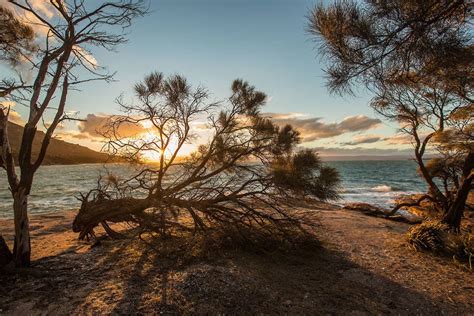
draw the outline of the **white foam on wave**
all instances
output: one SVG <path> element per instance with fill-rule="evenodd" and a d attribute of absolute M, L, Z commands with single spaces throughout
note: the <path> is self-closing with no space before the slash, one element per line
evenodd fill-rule
<path fill-rule="evenodd" d="M 371 191 L 378 192 L 389 192 L 393 191 L 391 186 L 385 185 L 380 185 L 378 186 L 373 187 L 372 186 Z"/>

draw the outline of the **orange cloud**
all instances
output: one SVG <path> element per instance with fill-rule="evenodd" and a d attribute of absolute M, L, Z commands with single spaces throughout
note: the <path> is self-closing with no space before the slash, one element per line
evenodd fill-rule
<path fill-rule="evenodd" d="M 322 118 L 318 117 L 314 118 L 305 118 L 305 115 L 297 113 L 267 113 L 263 115 L 270 117 L 277 125 L 282 126 L 288 124 L 290 124 L 300 132 L 304 142 L 310 142 L 320 139 L 333 137 L 348 133 L 364 131 L 378 127 L 381 122 L 381 120 L 362 115 L 352 116 L 346 118 L 339 122 L 329 123 L 322 122 Z"/>
<path fill-rule="evenodd" d="M 380 136 L 376 135 L 358 135 L 352 138 L 352 141 L 341 143 L 344 145 L 348 145 L 350 146 L 364 144 L 375 143 L 380 141 L 384 139 Z"/>
<path fill-rule="evenodd" d="M 13 110 L 13 109 L 16 105 L 16 103 L 12 101 L 0 101 L 0 109 L 5 109 L 9 108 L 9 115 L 8 120 L 13 123 L 20 125 L 24 125 L 25 123 L 21 116 L 17 111 Z"/>
<path fill-rule="evenodd" d="M 120 118 L 117 116 L 88 114 L 84 122 L 78 122 L 78 128 L 81 133 L 86 134 L 90 137 L 103 138 L 108 129 L 110 125 L 114 120 Z M 122 122 L 119 126 L 118 130 L 116 131 L 119 137 L 128 138 L 135 137 L 147 132 L 147 129 L 142 125 L 138 123 L 126 122 Z"/>

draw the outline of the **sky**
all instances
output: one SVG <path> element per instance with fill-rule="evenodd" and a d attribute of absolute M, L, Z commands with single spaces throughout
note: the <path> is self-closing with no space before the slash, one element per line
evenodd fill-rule
<path fill-rule="evenodd" d="M 101 143 L 92 130 L 100 119 L 120 111 L 115 101 L 118 96 L 131 97 L 133 85 L 151 71 L 160 71 L 167 75 L 182 74 L 194 85 L 201 85 L 209 89 L 213 99 L 220 100 L 230 96 L 230 85 L 234 79 L 241 78 L 248 81 L 269 96 L 268 103 L 262 110 L 280 124 L 290 123 L 301 131 L 303 139 L 302 146 L 316 148 L 323 156 L 390 155 L 406 155 L 409 147 L 404 138 L 396 134 L 397 128 L 376 115 L 369 105 L 371 95 L 363 89 L 359 89 L 356 96 L 345 96 L 331 95 L 325 87 L 324 62 L 319 58 L 317 49 L 306 29 L 306 16 L 317 0 L 150 0 L 150 14 L 135 21 L 128 33 L 128 42 L 118 47 L 117 52 L 95 49 L 90 51 L 99 65 L 117 73 L 113 83 L 95 82 L 81 86 L 81 91 L 73 91 L 70 96 L 67 109 L 78 112 L 78 117 L 87 118 L 87 122 L 68 124 L 56 134 L 66 141 L 85 145 L 94 149 L 100 149 Z M 17 106 L 18 122 L 27 115 L 24 109 Z M 85 0 L 92 7 L 102 1 Z M 32 1 L 40 5 L 42 1 Z"/>

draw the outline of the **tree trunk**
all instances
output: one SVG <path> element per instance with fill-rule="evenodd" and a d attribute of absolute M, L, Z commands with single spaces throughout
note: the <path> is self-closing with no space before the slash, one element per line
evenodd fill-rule
<path fill-rule="evenodd" d="M 434 206 L 435 206 L 438 211 L 444 211 L 446 210 L 448 205 L 447 200 L 447 199 L 442 193 L 434 181 L 432 177 L 426 167 L 423 160 L 423 157 L 418 154 L 416 154 L 416 159 L 422 175 L 429 187 L 429 192 L 432 194 L 435 201 L 433 202 L 436 202 Z"/>
<path fill-rule="evenodd" d="M 3 237 L 0 234 L 0 267 L 4 266 L 10 263 L 13 258 L 13 256 L 10 250 Z"/>
<path fill-rule="evenodd" d="M 28 196 L 25 188 L 20 186 L 17 191 L 13 192 L 14 205 L 13 203 L 14 213 L 15 235 L 14 250 L 13 252 L 15 264 L 18 267 L 28 267 L 30 264 L 31 247 L 30 243 L 29 224 L 27 209 L 27 202 Z"/>
<path fill-rule="evenodd" d="M 463 175 L 460 186 L 456 194 L 454 201 L 443 217 L 443 222 L 447 224 L 456 231 L 459 231 L 463 212 L 466 206 L 466 201 L 469 195 L 471 189 L 474 176 L 472 173 L 472 171 L 474 164 L 474 152 L 470 152 L 465 161 L 463 169 Z"/>

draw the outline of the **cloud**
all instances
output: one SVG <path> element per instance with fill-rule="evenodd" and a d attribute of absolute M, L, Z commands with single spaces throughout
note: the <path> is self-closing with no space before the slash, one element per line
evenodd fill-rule
<path fill-rule="evenodd" d="M 65 129 L 65 127 L 63 123 L 61 122 L 56 126 L 55 130 L 61 130 Z M 47 129 L 51 126 L 52 122 L 47 122 L 43 124 L 42 123 L 42 127 L 45 127 L 43 128 Z"/>
<path fill-rule="evenodd" d="M 411 135 L 405 134 L 397 134 L 392 136 L 384 138 L 383 140 L 389 144 L 394 145 L 399 145 L 412 144 L 413 142 L 413 138 Z"/>
<path fill-rule="evenodd" d="M 25 123 L 21 116 L 17 111 L 13 110 L 13 109 L 16 105 L 16 103 L 12 101 L 0 101 L 0 109 L 5 109 L 10 108 L 9 113 L 8 120 L 13 123 L 20 125 L 24 125 Z"/>
<path fill-rule="evenodd" d="M 84 133 L 73 131 L 63 131 L 55 134 L 56 138 L 64 140 L 70 139 L 81 140 L 89 140 L 96 141 L 95 137 L 91 139 L 90 135 Z"/>
<path fill-rule="evenodd" d="M 16 102 L 12 101 L 0 101 L 0 108 L 12 108 L 16 106 Z"/>
<path fill-rule="evenodd" d="M 367 144 L 379 142 L 379 141 L 384 140 L 381 136 L 375 135 L 358 135 L 354 137 L 353 137 L 352 141 L 342 143 L 342 145 L 347 145 L 351 146 L 363 144 Z"/>
<path fill-rule="evenodd" d="M 318 117 L 314 118 L 306 118 L 306 115 L 299 113 L 267 113 L 263 115 L 270 117 L 277 125 L 281 126 L 289 124 L 298 130 L 301 134 L 304 142 L 310 142 L 320 139 L 333 137 L 348 133 L 364 131 L 378 127 L 381 122 L 381 120 L 362 115 L 352 116 L 346 118 L 339 122 L 329 123 L 322 122 L 322 118 Z"/>
<path fill-rule="evenodd" d="M 86 134 L 90 137 L 101 138 L 103 137 L 103 133 L 107 131 L 107 127 L 113 120 L 118 118 L 118 116 L 102 115 L 88 114 L 85 121 L 78 123 L 78 128 L 81 133 Z M 137 136 L 146 132 L 147 130 L 144 126 L 138 123 L 123 122 L 117 131 L 118 136 L 125 138 L 133 137 Z"/>
<path fill-rule="evenodd" d="M 23 126 L 25 123 L 25 121 L 24 121 L 19 113 L 15 111 L 10 111 L 8 119 L 11 122 L 16 124 L 21 125 Z"/>
<path fill-rule="evenodd" d="M 81 47 L 76 45 L 75 47 L 74 45 L 74 51 L 77 57 L 81 59 L 85 62 L 86 66 L 91 67 L 94 69 L 97 69 L 98 67 L 98 62 L 96 58 L 87 50 Z"/>
<path fill-rule="evenodd" d="M 402 156 L 407 158 L 412 156 L 413 150 L 411 149 L 400 149 L 370 148 L 356 147 L 350 148 L 328 147 L 315 147 L 314 150 L 318 152 L 322 156 L 340 156 L 345 157 L 352 156 L 350 157 L 359 156 L 393 156 L 398 157 Z"/>
<path fill-rule="evenodd" d="M 53 18 L 53 17 L 55 14 L 55 10 L 53 6 L 47 1 L 41 0 L 31 0 L 30 3 L 32 6 L 34 8 L 43 14 L 49 19 Z"/>
<path fill-rule="evenodd" d="M 0 0 L 0 6 L 5 7 L 10 10 L 16 15 L 18 19 L 27 24 L 34 24 L 32 26 L 36 34 L 44 36 L 48 35 L 49 27 L 47 26 L 32 13 L 25 11 L 10 3 L 6 0 Z M 34 10 L 40 15 L 47 20 L 53 19 L 56 14 L 56 10 L 49 1 L 41 0 L 30 0 L 29 3 Z"/>

